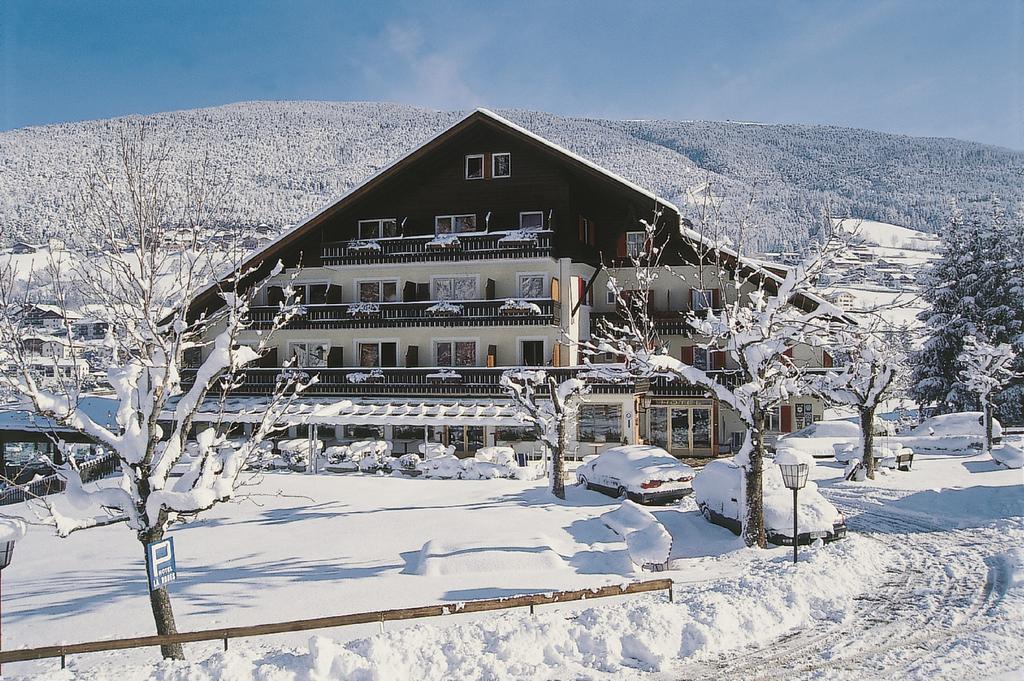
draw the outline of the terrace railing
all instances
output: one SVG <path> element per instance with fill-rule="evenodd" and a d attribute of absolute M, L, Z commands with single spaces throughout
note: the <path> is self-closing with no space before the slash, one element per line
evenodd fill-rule
<path fill-rule="evenodd" d="M 322 246 L 323 265 L 342 265 L 408 262 L 423 262 L 548 257 L 553 256 L 553 233 L 549 230 L 531 232 L 524 238 L 518 238 L 514 232 L 479 233 L 456 234 L 457 244 L 447 244 L 440 242 L 432 235 L 393 237 L 368 240 L 361 239 L 327 243 Z"/>
<path fill-rule="evenodd" d="M 530 307 L 508 307 L 505 299 L 488 300 L 451 301 L 450 305 L 439 309 L 437 301 L 391 302 L 367 304 L 353 303 L 305 305 L 303 314 L 295 318 L 287 327 L 295 329 L 364 328 L 431 326 L 498 326 L 550 325 L 555 323 L 558 302 L 551 299 L 529 299 Z M 255 329 L 268 329 L 279 308 L 272 306 L 255 306 L 249 311 Z"/>

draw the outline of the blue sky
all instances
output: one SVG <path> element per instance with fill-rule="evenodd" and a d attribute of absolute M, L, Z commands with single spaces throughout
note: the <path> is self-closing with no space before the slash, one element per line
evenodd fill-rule
<path fill-rule="evenodd" d="M 443 109 L 463 109 L 479 106 L 539 109 L 564 114 L 622 118 L 722 119 L 834 124 L 921 135 L 950 136 L 1024 149 L 1024 0 L 868 2 L 603 2 L 322 2 L 298 0 L 289 2 L 52 2 L 45 0 L 0 0 L 0 129 L 66 121 L 205 106 L 256 99 L 387 100 Z"/>

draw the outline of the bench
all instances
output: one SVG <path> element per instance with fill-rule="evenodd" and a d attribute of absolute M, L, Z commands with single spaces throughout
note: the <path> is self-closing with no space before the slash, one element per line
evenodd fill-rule
<path fill-rule="evenodd" d="M 896 467 L 899 471 L 908 472 L 910 471 L 913 463 L 914 455 L 912 451 L 905 451 L 896 455 Z"/>

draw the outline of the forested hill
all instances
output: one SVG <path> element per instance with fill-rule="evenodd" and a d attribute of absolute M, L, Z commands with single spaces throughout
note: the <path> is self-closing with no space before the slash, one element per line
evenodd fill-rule
<path fill-rule="evenodd" d="M 952 199 L 968 210 L 998 194 L 1012 212 L 1024 206 L 1024 152 L 950 139 L 918 138 L 837 127 L 688 121 L 619 121 L 562 117 L 539 112 L 499 111 L 512 120 L 676 202 L 686 210 L 686 191 L 709 180 L 737 211 L 754 197 L 749 215 L 757 228 L 755 247 L 761 250 L 793 248 L 803 242 L 826 208 L 834 215 L 848 215 L 930 231 L 937 229 L 947 217 Z M 280 228 L 296 222 L 458 120 L 464 113 L 431 111 L 397 104 L 350 102 L 252 102 L 145 116 L 156 134 L 169 140 L 177 168 L 208 151 L 230 179 L 229 221 L 242 227 L 264 223 Z M 74 243 L 83 235 L 71 227 L 70 208 L 84 171 L 125 119 L 112 119 L 27 128 L 0 133 L 0 225 L 3 243 L 59 236 Z"/>

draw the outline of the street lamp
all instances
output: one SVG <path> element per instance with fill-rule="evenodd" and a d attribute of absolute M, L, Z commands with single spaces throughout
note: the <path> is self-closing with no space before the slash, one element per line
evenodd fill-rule
<path fill-rule="evenodd" d="M 808 478 L 809 468 L 808 464 L 804 463 L 780 463 L 779 465 L 785 486 L 793 491 L 793 521 L 794 525 L 793 542 L 793 560 L 795 564 L 798 559 L 798 491 L 805 486 Z"/>
<path fill-rule="evenodd" d="M 16 518 L 4 518 L 0 520 L 0 576 L 2 576 L 2 570 L 10 565 L 13 555 L 14 546 L 16 541 L 24 536 L 26 529 L 25 523 L 21 520 Z M 0 634 L 0 644 L 2 644 L 2 634 Z"/>

